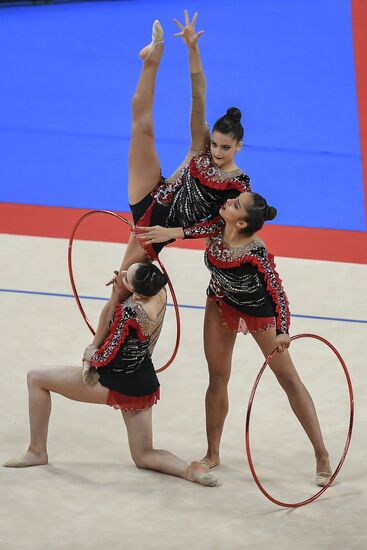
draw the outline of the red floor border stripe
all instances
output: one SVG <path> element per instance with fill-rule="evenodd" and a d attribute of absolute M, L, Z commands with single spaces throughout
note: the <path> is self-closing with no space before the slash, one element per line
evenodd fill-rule
<path fill-rule="evenodd" d="M 362 232 L 274 225 L 269 224 L 260 232 L 268 247 L 275 255 L 298 258 L 325 260 L 367 264 L 367 232 Z M 77 219 L 88 210 L 84 209 L 39 206 L 10 203 L 0 203 L 0 232 L 18 235 L 27 235 L 47 237 L 68 238 Z M 76 238 L 83 240 L 92 240 L 108 242 L 126 242 L 129 234 L 129 229 L 114 218 L 100 215 L 90 219 L 80 227 Z M 200 249 L 205 248 L 202 240 L 179 241 L 173 245 L 181 248 Z M 131 214 L 121 214 L 131 218 Z"/>

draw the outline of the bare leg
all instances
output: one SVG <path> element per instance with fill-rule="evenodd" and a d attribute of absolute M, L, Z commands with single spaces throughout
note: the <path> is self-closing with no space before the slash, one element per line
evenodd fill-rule
<path fill-rule="evenodd" d="M 25 467 L 48 464 L 47 448 L 47 440 L 49 420 L 51 411 L 51 391 L 63 395 L 72 400 L 90 403 L 106 404 L 107 400 L 108 390 L 98 383 L 94 387 L 87 386 L 81 381 L 81 367 L 65 367 L 63 368 L 54 368 L 33 370 L 28 373 L 27 380 L 29 395 L 30 443 L 27 452 L 23 455 L 5 462 L 3 466 L 12 467 Z"/>
<path fill-rule="evenodd" d="M 163 50 L 163 30 L 160 35 L 156 22 L 153 27 L 153 35 L 156 30 L 155 41 L 140 52 L 143 61 L 143 65 L 140 77 L 132 103 L 132 133 L 129 157 L 129 171 L 128 192 L 130 204 L 135 204 L 141 200 L 155 188 L 160 179 L 160 164 L 155 147 L 153 118 L 152 114 L 156 77 Z M 118 287 L 114 285 L 109 302 L 104 307 L 101 314 L 95 336 L 92 343 L 98 347 L 101 345 L 108 333 L 108 323 L 117 304 L 123 302 L 130 294 L 122 284 Z M 120 270 L 127 270 L 134 262 L 145 262 L 147 258 L 144 250 L 135 237 L 131 236 L 121 264 Z"/>
<path fill-rule="evenodd" d="M 301 380 L 292 362 L 289 352 L 287 350 L 279 354 L 276 354 L 270 365 L 278 381 L 286 393 L 293 411 L 297 417 L 310 440 L 314 449 L 316 460 L 316 472 L 331 472 L 329 457 L 323 439 L 314 404 L 310 395 Z M 274 326 L 271 329 L 253 334 L 253 336 L 266 358 L 271 353 L 275 347 L 275 341 L 276 335 Z"/>
<path fill-rule="evenodd" d="M 154 142 L 154 127 L 152 114 L 156 79 L 160 61 L 163 51 L 163 30 L 161 36 L 158 36 L 158 40 L 142 50 L 143 65 L 140 77 L 132 102 L 132 133 L 129 157 L 129 174 L 128 191 L 130 204 L 135 204 L 141 200 L 155 188 L 160 179 L 160 165 Z"/>
<path fill-rule="evenodd" d="M 217 304 L 207 300 L 204 324 L 204 346 L 209 372 L 209 384 L 206 395 L 206 425 L 208 448 L 206 456 L 202 459 L 210 468 L 219 464 L 220 460 L 219 450 L 221 437 L 225 420 L 228 410 L 228 396 L 227 387 L 230 376 L 231 368 L 232 353 L 236 338 L 236 333 L 232 332 L 223 325 L 219 312 Z"/>
<path fill-rule="evenodd" d="M 175 476 L 207 486 L 214 486 L 218 483 L 214 475 L 208 473 L 206 468 L 202 465 L 194 462 L 190 465 L 178 457 L 167 451 L 153 448 L 152 431 L 152 409 L 148 408 L 136 413 L 123 412 L 122 414 L 127 428 L 129 444 L 131 455 L 137 467 L 147 469 L 158 471 L 166 474 Z"/>

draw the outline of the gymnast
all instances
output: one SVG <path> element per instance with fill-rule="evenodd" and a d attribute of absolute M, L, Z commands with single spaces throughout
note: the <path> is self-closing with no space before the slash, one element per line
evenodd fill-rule
<path fill-rule="evenodd" d="M 134 263 L 126 272 L 118 273 L 111 281 L 115 287 L 124 286 L 132 293 L 122 304 L 118 304 L 110 323 L 109 334 L 100 348 L 91 345 L 86 348 L 83 357 L 83 370 L 79 367 L 68 367 L 39 369 L 30 371 L 27 378 L 29 397 L 30 442 L 28 449 L 24 455 L 9 460 L 2 465 L 6 467 L 18 468 L 48 464 L 47 443 L 48 428 L 51 411 L 51 392 L 57 393 L 76 401 L 99 404 L 107 404 L 121 411 L 127 429 L 129 445 L 132 458 L 138 468 L 149 469 L 176 476 L 207 486 L 215 486 L 217 482 L 216 477 L 207 471 L 206 466 L 195 461 L 189 465 L 181 459 L 167 451 L 153 448 L 152 424 L 152 406 L 157 403 L 160 396 L 160 388 L 151 357 L 152 352 L 160 334 L 166 307 L 166 294 L 165 287 L 168 278 L 153 263 Z"/>
<path fill-rule="evenodd" d="M 223 220 L 223 228 L 215 235 L 208 238 L 205 255 L 205 264 L 212 274 L 208 289 L 204 325 L 204 346 L 209 372 L 209 384 L 206 395 L 206 425 L 208 445 L 207 453 L 201 462 L 211 469 L 220 463 L 220 442 L 223 428 L 228 409 L 228 398 L 227 387 L 230 377 L 232 353 L 238 332 L 251 333 L 266 358 L 277 346 L 279 353 L 268 363 L 287 396 L 291 406 L 312 444 L 316 460 L 316 485 L 325 486 L 332 474 L 328 453 L 325 447 L 314 405 L 293 364 L 288 350 L 290 343 L 289 331 L 290 316 L 287 298 L 275 267 L 273 256 L 267 251 L 263 242 L 256 235 L 266 221 L 276 217 L 276 209 L 268 205 L 265 199 L 256 193 L 247 192 L 226 201 L 220 210 L 220 215 Z"/>
<path fill-rule="evenodd" d="M 205 119 L 206 82 L 197 41 L 204 31 L 195 32 L 197 12 L 190 23 L 189 15 L 185 10 L 185 26 L 175 19 L 180 31 L 175 35 L 182 37 L 188 48 L 192 91 L 191 122 L 191 144 L 185 159 L 170 178 L 164 179 L 161 174 L 161 168 L 155 146 L 152 113 L 156 78 L 164 47 L 162 27 L 158 21 L 153 23 L 152 43 L 141 50 L 142 70 L 132 104 L 132 131 L 129 161 L 128 195 L 136 230 L 130 237 L 120 270 L 126 270 L 132 263 L 154 258 L 168 242 L 180 238 L 198 238 L 206 235 L 208 227 L 217 224 L 219 208 L 226 200 L 250 189 L 250 179 L 235 163 L 235 155 L 241 149 L 244 130 L 240 122 L 241 114 L 237 108 L 230 108 L 214 125 L 211 137 Z M 115 306 L 126 298 L 129 290 L 122 288 L 117 292 L 114 286 L 111 298 L 100 320 L 93 343 L 97 346 L 101 344 L 108 329 L 107 323 Z"/>

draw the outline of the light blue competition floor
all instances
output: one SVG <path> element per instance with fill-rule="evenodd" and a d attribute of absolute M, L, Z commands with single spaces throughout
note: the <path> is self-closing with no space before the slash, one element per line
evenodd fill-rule
<path fill-rule="evenodd" d="M 208 120 L 211 125 L 231 104 L 240 107 L 243 113 L 246 146 L 237 161 L 252 177 L 253 186 L 279 208 L 278 224 L 365 231 L 365 219 L 352 37 L 352 25 L 349 0 L 323 1 L 264 0 L 228 1 L 223 5 L 207 1 L 195 2 L 141 1 L 99 2 L 2 9 L 0 20 L 0 46 L 2 53 L 2 70 L 0 130 L 2 201 L 46 205 L 127 210 L 126 188 L 131 98 L 141 68 L 137 53 L 150 38 L 152 20 L 159 17 L 166 31 L 166 49 L 157 84 L 155 112 L 157 144 L 164 173 L 170 174 L 185 155 L 189 142 L 189 119 L 190 95 L 187 53 L 183 44 L 171 35 L 177 30 L 171 19 L 183 17 L 183 7 L 199 11 L 198 29 L 205 29 L 201 47 L 208 83 Z"/>

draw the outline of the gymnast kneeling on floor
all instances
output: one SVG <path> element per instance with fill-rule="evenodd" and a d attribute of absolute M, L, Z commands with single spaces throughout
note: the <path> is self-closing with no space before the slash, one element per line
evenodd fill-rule
<path fill-rule="evenodd" d="M 83 357 L 83 367 L 66 367 L 31 370 L 28 374 L 30 441 L 28 449 L 25 454 L 7 461 L 3 466 L 17 468 L 48 464 L 47 443 L 48 427 L 51 410 L 51 391 L 76 401 L 99 404 L 107 404 L 121 411 L 127 430 L 131 455 L 136 465 L 140 468 L 149 469 L 176 476 L 207 486 L 215 486 L 217 482 L 216 477 L 207 471 L 205 465 L 195 462 L 189 464 L 167 451 L 153 448 L 152 425 L 152 407 L 160 398 L 160 388 L 151 357 L 162 327 L 166 308 L 166 289 L 167 277 L 153 263 L 135 263 L 125 272 L 117 272 L 111 282 L 116 287 L 123 286 L 133 293 L 124 302 L 116 306 L 109 325 L 109 333 L 99 348 L 91 344 L 85 349 Z"/>

